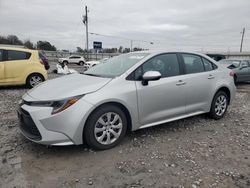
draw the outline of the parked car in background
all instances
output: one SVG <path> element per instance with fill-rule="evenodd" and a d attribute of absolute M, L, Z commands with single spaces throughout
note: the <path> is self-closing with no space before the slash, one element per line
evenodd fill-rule
<path fill-rule="evenodd" d="M 93 67 L 101 63 L 103 63 L 109 58 L 105 58 L 100 60 L 94 61 L 89 61 L 84 64 L 83 69 L 85 71 L 92 67 Z"/>
<path fill-rule="evenodd" d="M 68 64 L 77 64 L 83 66 L 86 61 L 84 57 L 82 56 L 74 55 L 72 55 L 67 58 L 59 58 L 58 61 L 59 63 L 63 63 L 67 65 Z"/>
<path fill-rule="evenodd" d="M 222 54 L 214 54 L 208 53 L 210 54 L 205 54 L 210 57 L 216 61 L 219 61 L 223 59 L 226 59 L 226 56 Z"/>
<path fill-rule="evenodd" d="M 239 82 L 250 81 L 250 60 L 233 60 L 225 59 L 218 62 L 221 63 L 219 64 L 226 66 L 228 68 L 233 70 L 234 72 L 234 77 L 235 83 Z"/>
<path fill-rule="evenodd" d="M 62 145 L 81 144 L 85 142 L 91 147 L 97 149 L 108 149 L 113 147 L 120 142 L 128 130 L 135 130 L 145 128 L 204 113 L 209 113 L 211 117 L 217 120 L 222 118 L 226 112 L 229 105 L 235 97 L 235 86 L 233 78 L 232 70 L 226 69 L 208 56 L 196 53 L 174 52 L 159 51 L 161 52 L 142 51 L 124 54 L 111 58 L 81 74 L 72 74 L 48 81 L 29 91 L 23 97 L 18 110 L 21 132 L 29 139 L 35 142 L 48 145 Z"/>
<path fill-rule="evenodd" d="M 30 88 L 31 88 L 46 80 L 47 80 L 48 76 L 43 63 L 41 61 L 39 56 L 39 52 L 36 50 L 31 50 L 23 48 L 3 47 L 0 46 L 0 86 L 13 85 L 21 85 L 25 84 Z"/>
<path fill-rule="evenodd" d="M 49 70 L 50 66 L 47 58 L 43 53 L 39 52 L 39 57 L 41 61 L 41 62 L 44 66 L 46 70 Z"/>

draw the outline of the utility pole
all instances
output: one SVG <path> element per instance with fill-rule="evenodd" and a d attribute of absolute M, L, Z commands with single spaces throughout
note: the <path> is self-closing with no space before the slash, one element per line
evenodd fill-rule
<path fill-rule="evenodd" d="M 83 23 L 85 24 L 86 28 L 86 44 L 87 56 L 87 60 L 88 58 L 89 45 L 88 42 L 88 9 L 86 5 L 85 7 L 85 15 L 83 17 Z"/>
<path fill-rule="evenodd" d="M 131 42 L 131 50 L 130 50 L 132 53 L 133 49 L 133 40 L 129 41 Z"/>
<path fill-rule="evenodd" d="M 241 41 L 240 52 L 242 52 L 243 42 L 244 40 L 245 28 L 243 28 Z"/>

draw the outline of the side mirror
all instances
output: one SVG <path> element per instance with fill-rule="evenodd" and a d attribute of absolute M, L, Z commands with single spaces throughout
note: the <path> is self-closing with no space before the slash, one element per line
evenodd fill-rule
<path fill-rule="evenodd" d="M 151 81 L 159 80 L 161 77 L 161 73 L 157 71 L 148 71 L 144 73 L 142 79 L 142 85 L 148 85 L 148 82 Z"/>

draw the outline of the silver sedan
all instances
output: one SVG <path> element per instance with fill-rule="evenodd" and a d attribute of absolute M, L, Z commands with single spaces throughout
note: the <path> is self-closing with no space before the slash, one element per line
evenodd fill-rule
<path fill-rule="evenodd" d="M 69 145 L 73 144 L 77 145 L 86 143 L 91 147 L 97 149 L 108 149 L 118 144 L 125 135 L 127 131 L 132 131 L 204 113 L 209 113 L 212 118 L 219 119 L 223 117 L 227 110 L 227 108 L 234 98 L 235 94 L 235 87 L 233 78 L 234 74 L 230 70 L 225 68 L 207 56 L 202 54 L 183 52 L 162 52 L 144 51 L 125 54 L 108 59 L 105 63 L 101 63 L 97 66 L 93 67 L 82 74 L 77 74 L 69 75 L 47 81 L 29 91 L 23 96 L 18 109 L 18 114 L 21 132 L 29 139 L 40 144 L 53 145 Z"/>

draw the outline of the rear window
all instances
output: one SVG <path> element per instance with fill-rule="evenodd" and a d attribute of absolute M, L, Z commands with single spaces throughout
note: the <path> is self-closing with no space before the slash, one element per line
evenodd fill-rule
<path fill-rule="evenodd" d="M 76 56 L 73 56 L 69 57 L 69 59 L 80 59 L 82 57 Z"/>
<path fill-rule="evenodd" d="M 3 59 L 3 50 L 0 50 L 0 63 Z"/>
<path fill-rule="evenodd" d="M 8 56 L 7 60 L 9 61 L 16 60 L 25 60 L 30 58 L 31 54 L 31 53 L 19 51 L 9 50 L 7 52 L 7 58 Z"/>
<path fill-rule="evenodd" d="M 204 65 L 205 71 L 212 71 L 214 68 L 212 63 L 206 59 L 204 58 L 202 58 Z"/>
<path fill-rule="evenodd" d="M 43 54 L 40 52 L 39 53 L 39 58 L 42 59 L 47 59 L 47 57 Z"/>

